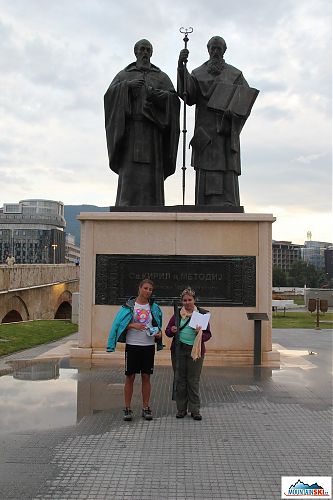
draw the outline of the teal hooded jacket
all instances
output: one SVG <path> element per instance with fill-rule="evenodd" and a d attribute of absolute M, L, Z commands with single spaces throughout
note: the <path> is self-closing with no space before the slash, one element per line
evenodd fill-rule
<path fill-rule="evenodd" d="M 106 350 L 108 352 L 114 352 L 116 347 L 117 342 L 126 343 L 126 333 L 128 324 L 132 321 L 135 302 L 135 297 L 131 297 L 118 311 L 112 324 L 108 339 Z M 162 331 L 162 312 L 159 306 L 152 300 L 150 302 L 150 307 L 153 320 L 153 326 L 157 326 Z M 161 339 L 156 339 L 157 350 L 161 350 L 164 346 Z"/>

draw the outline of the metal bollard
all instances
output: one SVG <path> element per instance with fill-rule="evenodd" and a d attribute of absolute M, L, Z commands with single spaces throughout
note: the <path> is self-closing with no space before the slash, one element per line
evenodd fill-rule
<path fill-rule="evenodd" d="M 247 315 L 248 320 L 254 320 L 254 365 L 261 365 L 261 321 L 268 321 L 269 319 L 267 313 L 246 313 Z"/>

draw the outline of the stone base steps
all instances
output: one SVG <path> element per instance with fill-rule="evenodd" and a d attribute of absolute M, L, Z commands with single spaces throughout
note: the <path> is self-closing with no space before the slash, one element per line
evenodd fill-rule
<path fill-rule="evenodd" d="M 253 366 L 253 353 L 250 351 L 221 351 L 207 350 L 205 356 L 205 366 Z M 101 363 L 120 364 L 124 364 L 124 346 L 118 346 L 115 352 L 107 353 L 103 348 L 71 348 L 71 358 L 90 358 L 92 363 L 97 364 Z M 262 353 L 262 366 L 276 367 L 280 367 L 280 353 L 277 351 L 271 351 Z M 155 365 L 160 366 L 171 366 L 170 353 L 170 349 L 164 349 L 155 353 Z"/>

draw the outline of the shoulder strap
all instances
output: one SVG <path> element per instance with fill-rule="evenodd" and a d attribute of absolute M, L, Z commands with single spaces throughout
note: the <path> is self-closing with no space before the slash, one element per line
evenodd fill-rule
<path fill-rule="evenodd" d="M 185 327 L 190 321 L 191 317 L 189 317 L 185 322 L 179 329 L 179 331 L 180 331 L 185 328 Z"/>

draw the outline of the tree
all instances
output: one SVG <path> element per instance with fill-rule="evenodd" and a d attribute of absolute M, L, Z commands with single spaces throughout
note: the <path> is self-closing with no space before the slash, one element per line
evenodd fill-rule
<path fill-rule="evenodd" d="M 332 286 L 332 279 L 331 281 L 328 277 L 328 274 L 324 271 L 326 270 L 321 270 L 319 278 L 319 286 L 322 288 L 331 288 Z"/>
<path fill-rule="evenodd" d="M 291 286 L 303 287 L 305 285 L 312 288 L 316 288 L 320 286 L 320 278 L 322 274 L 322 270 L 317 270 L 317 268 L 311 264 L 305 261 L 298 260 L 293 263 L 288 274 L 288 285 Z"/>
<path fill-rule="evenodd" d="M 285 271 L 278 267 L 274 266 L 273 269 L 273 287 L 280 287 L 287 286 L 287 275 Z"/>

